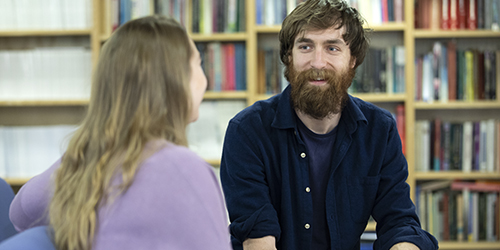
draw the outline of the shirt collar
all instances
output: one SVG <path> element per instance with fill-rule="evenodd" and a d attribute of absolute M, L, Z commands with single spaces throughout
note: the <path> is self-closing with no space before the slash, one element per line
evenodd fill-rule
<path fill-rule="evenodd" d="M 278 103 L 275 116 L 271 126 L 275 128 L 282 129 L 296 128 L 297 124 L 296 125 L 294 110 L 293 110 L 290 98 L 291 87 L 288 85 L 283 92 L 279 94 L 275 97 Z M 369 123 L 366 118 L 360 109 L 358 105 L 361 100 L 358 98 L 353 97 L 349 94 L 349 98 L 345 107 L 342 114 L 340 122 L 344 122 L 346 124 L 348 132 L 352 133 L 356 130 L 358 125 L 357 121 L 364 121 L 365 124 Z"/>

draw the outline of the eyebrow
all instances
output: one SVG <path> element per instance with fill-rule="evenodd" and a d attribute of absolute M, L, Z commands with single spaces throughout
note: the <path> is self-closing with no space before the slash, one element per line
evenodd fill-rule
<path fill-rule="evenodd" d="M 346 45 L 346 44 L 343 40 L 339 39 L 329 39 L 331 40 L 327 40 L 322 44 L 341 44 Z M 295 44 L 304 43 L 313 43 L 313 40 L 309 38 L 302 37 L 296 40 Z"/>

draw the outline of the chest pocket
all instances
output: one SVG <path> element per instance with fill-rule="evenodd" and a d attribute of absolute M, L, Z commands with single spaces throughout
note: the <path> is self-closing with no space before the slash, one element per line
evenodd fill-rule
<path fill-rule="evenodd" d="M 359 223 L 366 223 L 371 215 L 372 209 L 375 201 L 379 183 L 380 181 L 380 176 L 366 176 L 364 177 L 357 177 L 347 178 L 347 186 L 348 186 L 350 213 L 353 221 Z"/>

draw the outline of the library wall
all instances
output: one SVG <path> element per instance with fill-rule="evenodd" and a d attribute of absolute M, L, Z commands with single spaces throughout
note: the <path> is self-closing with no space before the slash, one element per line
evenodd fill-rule
<path fill-rule="evenodd" d="M 500 99 L 500 36 L 499 25 L 500 0 L 350 0 L 349 4 L 359 9 L 368 22 L 367 27 L 373 29 L 370 54 L 358 71 L 350 93 L 355 96 L 389 110 L 395 116 L 404 146 L 410 174 L 407 182 L 411 187 L 411 194 L 424 227 L 440 238 L 440 249 L 499 249 L 499 191 L 495 189 L 500 184 Z M 201 0 L 53 0 L 47 1 L 54 9 L 37 12 L 19 3 L 37 5 L 36 0 L 1 1 L 12 5 L 0 6 L 0 146 L 0 159 L 5 159 L 6 151 L 12 143 L 12 131 L 66 129 L 76 126 L 83 116 L 88 102 L 89 72 L 95 64 L 101 46 L 116 28 L 128 20 L 155 13 L 175 16 L 185 27 L 205 59 L 204 69 L 210 84 L 201 108 L 200 119 L 188 127 L 191 148 L 217 168 L 219 164 L 224 131 L 228 121 L 235 113 L 256 101 L 266 99 L 282 90 L 288 84 L 282 77 L 282 66 L 277 57 L 278 42 L 277 37 L 282 19 L 301 0 L 223 0 L 219 1 Z M 60 69 L 61 65 L 43 63 L 46 53 L 61 63 L 70 60 L 78 78 L 59 75 L 51 93 L 37 90 L 55 78 L 44 78 L 43 70 Z M 11 185 L 19 187 L 36 172 L 19 174 L 17 170 L 27 168 L 0 160 L 0 176 L 7 179 Z M 492 163 L 492 167 L 463 170 L 464 152 L 477 153 L 480 160 Z M 35 19 L 53 12 L 58 17 L 42 25 L 33 20 L 25 22 L 6 12 L 32 14 Z M 479 136 L 465 141 L 464 126 L 468 132 L 471 125 L 478 128 Z M 467 211 L 472 219 L 457 215 L 460 204 L 466 205 L 464 199 L 471 202 Z M 470 64 L 463 63 L 459 53 L 444 54 L 444 51 L 468 52 Z M 485 214 L 479 211 L 489 211 L 485 218 L 494 218 L 494 224 L 483 225 Z M 57 93 L 61 86 L 76 87 L 72 92 Z M 21 70 L 29 70 L 28 65 L 41 75 L 26 75 Z M 78 6 L 85 6 L 85 12 L 73 13 Z M 466 162 L 472 166 L 476 158 L 472 155 Z M 457 234 L 457 224 L 460 217 L 462 232 Z M 454 159 L 451 165 L 462 164 L 450 169 L 451 155 L 461 160 Z M 367 229 L 375 231 L 375 223 L 370 223 Z M 75 15 L 79 20 L 68 20 L 68 15 Z M 64 144 L 61 138 L 56 150 L 60 150 Z M 452 198 L 455 205 L 443 207 Z M 485 187 L 463 187 L 476 184 L 489 186 Z M 42 163 L 38 172 L 49 166 Z M 443 133 L 436 137 L 436 128 Z M 462 145 L 475 145 L 477 137 L 479 147 Z M 14 132 L 23 138 L 23 132 Z M 15 67 L 13 61 L 23 66 Z"/>

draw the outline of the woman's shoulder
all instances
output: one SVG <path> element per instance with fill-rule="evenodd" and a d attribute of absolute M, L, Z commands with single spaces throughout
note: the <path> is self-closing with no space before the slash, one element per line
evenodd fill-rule
<path fill-rule="evenodd" d="M 213 171 L 210 165 L 194 152 L 187 147 L 176 145 L 172 143 L 167 143 L 161 148 L 143 162 L 140 171 L 151 174 L 163 176 L 165 178 L 185 179 L 199 182 L 200 181 L 211 182 L 215 176 Z"/>

